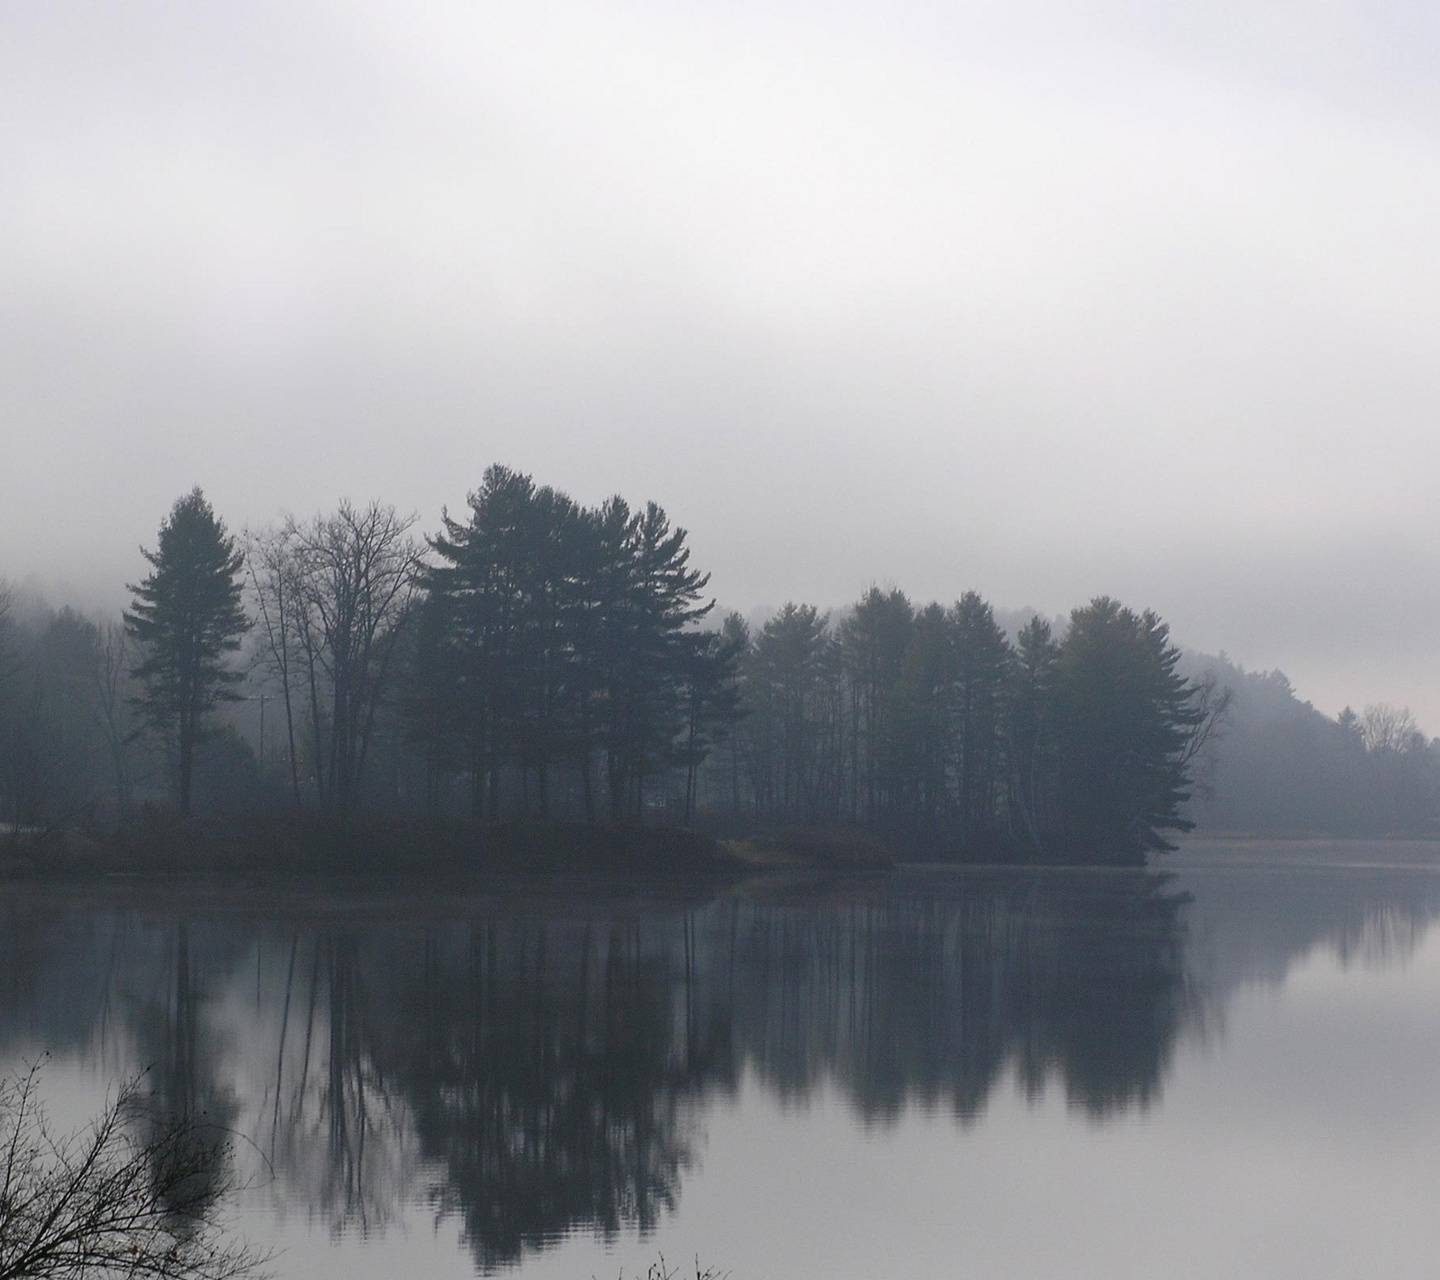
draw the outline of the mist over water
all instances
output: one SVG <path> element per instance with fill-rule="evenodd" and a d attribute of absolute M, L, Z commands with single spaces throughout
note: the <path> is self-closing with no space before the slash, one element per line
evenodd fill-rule
<path fill-rule="evenodd" d="M 601 1274 L 696 1254 L 742 1275 L 873 1275 L 895 1256 L 992 1275 L 1044 1274 L 1063 1255 L 1066 1275 L 1351 1275 L 1384 1257 L 1387 1275 L 1420 1275 L 1436 1244 L 1428 1213 L 1409 1216 L 1440 1121 L 1433 1000 L 1440 986 L 1440 882 L 1418 845 L 1190 845 L 1167 871 L 908 871 L 888 880 L 776 881 L 722 891 L 609 886 L 578 894 L 516 883 L 454 896 L 363 890 L 276 899 L 231 889 L 81 892 L 19 888 L 0 905 L 0 1061 L 8 1066 L 48 1048 L 46 1084 L 63 1119 L 78 1124 L 108 1084 L 142 1067 L 161 1107 L 204 1115 L 244 1136 L 234 1157 L 253 1181 L 236 1208 L 248 1234 L 281 1245 L 280 1276 L 457 1275 L 519 1267 L 525 1277 Z"/>

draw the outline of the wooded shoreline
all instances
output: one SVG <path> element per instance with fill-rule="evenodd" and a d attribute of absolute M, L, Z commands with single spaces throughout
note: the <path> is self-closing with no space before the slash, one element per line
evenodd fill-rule
<path fill-rule="evenodd" d="M 716 832 L 669 825 L 646 826 L 527 820 L 424 819 L 367 815 L 364 820 L 346 822 L 312 811 L 195 817 L 149 806 L 117 824 L 9 834 L 0 839 L 0 880 L 97 880 L 130 876 L 159 880 L 336 877 L 384 881 L 425 876 L 464 881 L 497 874 L 553 879 L 584 874 L 619 880 L 629 876 L 731 880 L 777 872 L 884 873 L 902 864 L 946 866 L 1141 866 L 1144 861 L 1126 857 L 1036 861 L 1019 845 L 997 857 L 966 856 L 964 848 L 899 832 L 884 834 L 843 826 L 761 825 Z"/>

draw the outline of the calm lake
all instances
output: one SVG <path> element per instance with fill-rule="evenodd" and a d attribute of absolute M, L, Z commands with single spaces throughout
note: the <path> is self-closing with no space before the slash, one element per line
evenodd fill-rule
<path fill-rule="evenodd" d="M 740 1280 L 918 1277 L 1434 1277 L 1440 1264 L 1440 929 L 1440 846 L 1414 843 L 1195 843 L 1151 872 L 908 870 L 886 879 L 651 890 L 591 882 L 456 893 L 0 888 L 0 1070 L 49 1051 L 43 1084 L 54 1121 L 79 1126 L 116 1082 L 144 1066 L 161 1107 L 198 1109 L 244 1136 L 233 1156 L 250 1182 L 230 1215 L 245 1237 L 278 1248 L 277 1277 L 430 1277 L 506 1272 L 531 1280 L 639 1275 L 656 1256 L 715 1265 Z"/>

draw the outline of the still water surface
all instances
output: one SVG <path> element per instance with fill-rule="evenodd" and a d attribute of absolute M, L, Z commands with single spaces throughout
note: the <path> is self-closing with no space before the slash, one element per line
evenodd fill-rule
<path fill-rule="evenodd" d="M 457 1277 L 502 1272 L 533 1280 L 641 1273 L 657 1253 L 721 1265 L 738 1280 L 904 1276 L 1029 1277 L 1419 1277 L 1440 1274 L 1440 847 L 1428 845 L 1194 844 L 1153 872 L 909 870 L 887 880 L 652 891 L 594 884 L 453 894 L 0 889 L 0 1071 L 49 1050 L 44 1086 L 55 1120 L 79 1125 L 114 1082 L 144 1066 L 162 1106 L 199 1109 L 247 1137 L 234 1156 L 251 1182 L 233 1216 L 250 1240 L 278 1248 L 278 1277 Z"/>

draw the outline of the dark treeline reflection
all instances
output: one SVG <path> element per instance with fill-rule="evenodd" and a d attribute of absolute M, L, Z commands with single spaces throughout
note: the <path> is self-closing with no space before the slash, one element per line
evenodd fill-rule
<path fill-rule="evenodd" d="M 867 1119 L 890 1118 L 909 1102 L 946 1107 L 963 1120 L 975 1117 L 1007 1064 L 1013 1064 L 1032 1095 L 1057 1079 L 1071 1100 L 1097 1112 L 1152 1099 L 1181 1021 L 1186 997 L 1183 967 L 1184 896 L 1167 890 L 1165 875 L 1138 874 L 1098 879 L 996 877 L 957 899 L 911 897 L 815 907 L 789 906 L 713 917 L 708 956 L 723 960 L 737 1036 L 759 1074 L 785 1094 L 803 1095 L 828 1075 L 839 1079 Z"/>
<path fill-rule="evenodd" d="M 786 1105 L 838 1088 L 863 1122 L 887 1125 L 912 1106 L 974 1124 L 996 1088 L 1013 1082 L 1032 1100 L 1054 1090 L 1096 1120 L 1156 1102 L 1182 1037 L 1218 1026 L 1226 994 L 1246 978 L 1273 976 L 1317 942 L 1382 962 L 1413 944 L 1440 904 L 1428 879 L 1373 877 L 1306 884 L 1293 872 L 1271 897 L 1263 875 L 1233 894 L 1214 876 L 1194 900 L 1177 878 L 1138 872 L 938 874 L 893 886 L 794 890 L 696 901 L 565 904 L 520 897 L 402 906 L 379 901 L 278 919 L 234 904 L 83 905 L 52 896 L 13 897 L 0 912 L 0 1054 L 9 1061 L 47 1045 L 60 1060 L 80 1059 L 106 1080 L 147 1065 L 158 1116 L 195 1115 L 242 1131 L 277 1172 L 276 1192 L 338 1230 L 381 1231 L 412 1201 L 457 1224 L 479 1267 L 491 1270 L 571 1231 L 647 1230 L 673 1208 L 704 1151 L 706 1103 L 738 1092 L 746 1079 Z"/>

